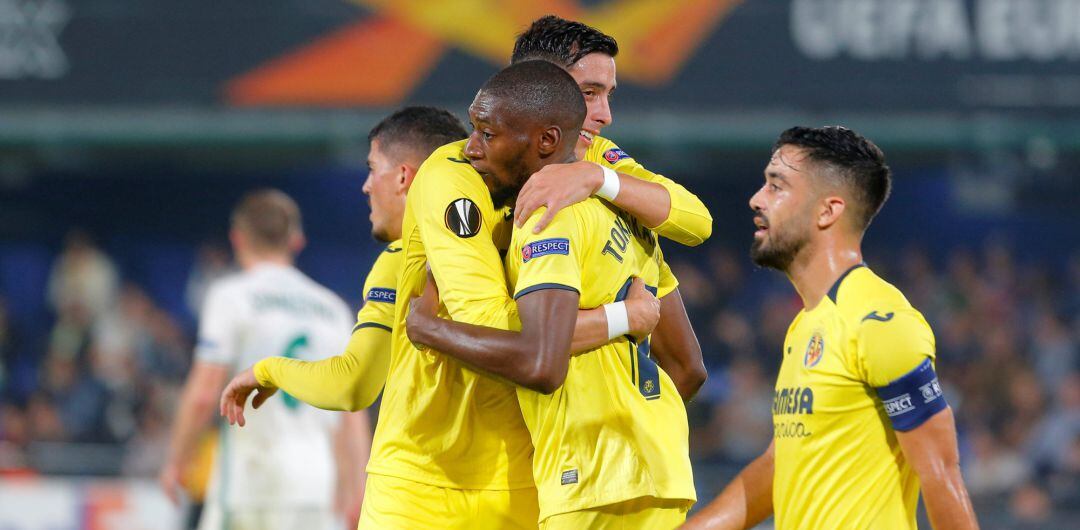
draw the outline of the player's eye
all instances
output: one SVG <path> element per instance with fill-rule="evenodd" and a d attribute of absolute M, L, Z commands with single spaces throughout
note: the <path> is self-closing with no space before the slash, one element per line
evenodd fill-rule
<path fill-rule="evenodd" d="M 492 139 L 494 135 L 486 131 L 481 131 L 482 137 L 486 140 L 490 140 Z"/>
<path fill-rule="evenodd" d="M 770 190 L 775 191 L 780 191 L 781 188 L 776 184 L 774 183 L 769 183 L 768 186 Z"/>

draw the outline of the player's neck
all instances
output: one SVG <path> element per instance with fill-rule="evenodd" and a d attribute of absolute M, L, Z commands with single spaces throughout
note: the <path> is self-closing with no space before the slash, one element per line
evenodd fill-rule
<path fill-rule="evenodd" d="M 825 297 L 831 288 L 842 275 L 853 267 L 863 262 L 860 246 L 857 241 L 845 241 L 841 239 L 825 238 L 812 243 L 803 249 L 788 268 L 787 275 L 804 303 L 805 310 L 813 310 Z"/>
<path fill-rule="evenodd" d="M 237 259 L 238 263 L 243 270 L 249 270 L 262 265 L 289 266 L 293 266 L 294 260 L 292 256 L 284 253 L 252 253 L 238 254 Z"/>

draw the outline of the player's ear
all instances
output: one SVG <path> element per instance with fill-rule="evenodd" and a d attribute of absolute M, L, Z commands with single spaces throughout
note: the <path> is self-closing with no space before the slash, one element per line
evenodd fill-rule
<path fill-rule="evenodd" d="M 833 196 L 823 197 L 817 220 L 818 229 L 825 229 L 831 226 L 838 221 L 845 210 L 846 206 L 845 201 L 841 196 Z"/>
<path fill-rule="evenodd" d="M 288 248 L 293 255 L 299 254 L 306 245 L 306 238 L 301 230 L 296 230 L 290 235 L 288 243 Z"/>
<path fill-rule="evenodd" d="M 541 157 L 546 157 L 552 155 L 558 148 L 563 138 L 562 132 L 558 126 L 550 126 L 543 129 L 539 141 L 539 153 Z"/>
<path fill-rule="evenodd" d="M 408 164 L 400 164 L 398 169 L 397 182 L 397 193 L 402 195 L 406 193 L 416 175 L 418 168 Z"/>
<path fill-rule="evenodd" d="M 245 248 L 246 243 L 246 239 L 243 233 L 240 229 L 234 227 L 229 230 L 228 238 L 234 250 L 239 249 Z"/>

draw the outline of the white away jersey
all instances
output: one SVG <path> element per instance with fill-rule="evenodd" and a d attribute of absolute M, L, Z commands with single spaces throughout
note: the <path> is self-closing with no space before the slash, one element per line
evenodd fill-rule
<path fill-rule="evenodd" d="M 195 354 L 197 361 L 227 365 L 234 374 L 269 356 L 282 356 L 306 360 L 313 360 L 340 352 L 346 343 L 353 322 L 351 310 L 340 298 L 293 267 L 263 264 L 222 279 L 211 286 L 204 304 Z M 223 426 L 207 499 L 231 509 L 270 506 L 327 506 L 331 504 L 335 477 L 332 438 L 340 420 L 338 414 L 311 407 L 280 391 L 256 411 L 246 414 L 246 426 L 242 428 Z"/>

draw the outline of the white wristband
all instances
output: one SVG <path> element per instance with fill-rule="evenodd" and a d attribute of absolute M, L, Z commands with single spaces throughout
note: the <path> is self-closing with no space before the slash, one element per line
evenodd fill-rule
<path fill-rule="evenodd" d="M 606 316 L 609 340 L 628 334 L 630 330 L 628 315 L 625 302 L 617 302 L 603 305 Z"/>
<path fill-rule="evenodd" d="M 609 201 L 613 201 L 619 193 L 621 184 L 618 174 L 610 168 L 601 165 L 604 177 L 603 184 L 593 194 Z"/>

